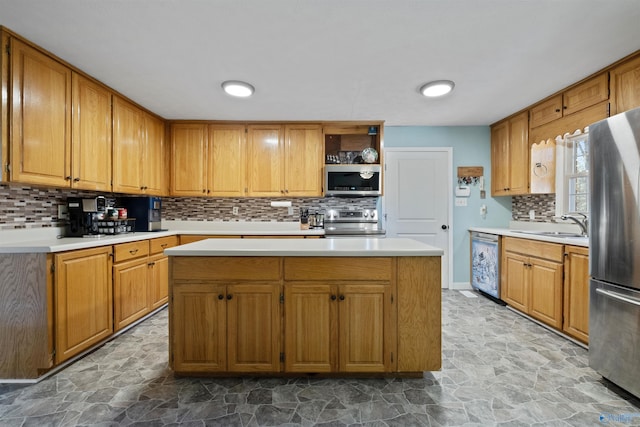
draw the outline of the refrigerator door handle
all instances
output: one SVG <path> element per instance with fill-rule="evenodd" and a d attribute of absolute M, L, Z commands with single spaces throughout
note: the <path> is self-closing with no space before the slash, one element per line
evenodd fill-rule
<path fill-rule="evenodd" d="M 609 291 L 599 288 L 595 289 L 596 293 L 597 293 L 613 299 L 621 301 L 635 305 L 640 307 L 640 300 L 635 298 L 626 296 L 615 292 Z"/>

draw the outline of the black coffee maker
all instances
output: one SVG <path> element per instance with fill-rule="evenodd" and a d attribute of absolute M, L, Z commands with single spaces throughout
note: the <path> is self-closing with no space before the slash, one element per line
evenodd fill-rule
<path fill-rule="evenodd" d="M 65 234 L 66 237 L 79 237 L 96 234 L 98 233 L 97 228 L 93 226 L 97 216 L 101 214 L 104 215 L 106 204 L 106 200 L 102 195 L 94 198 L 67 198 L 68 222 Z"/>

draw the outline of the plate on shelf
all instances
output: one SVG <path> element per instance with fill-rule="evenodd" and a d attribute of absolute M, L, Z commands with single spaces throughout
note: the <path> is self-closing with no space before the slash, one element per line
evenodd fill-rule
<path fill-rule="evenodd" d="M 371 147 L 366 147 L 368 148 L 363 149 L 361 154 L 362 158 L 365 163 L 375 163 L 378 159 L 378 153 L 375 149 Z"/>

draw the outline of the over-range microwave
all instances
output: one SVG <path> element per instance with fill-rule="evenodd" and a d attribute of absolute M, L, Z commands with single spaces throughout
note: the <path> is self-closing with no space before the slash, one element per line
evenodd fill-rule
<path fill-rule="evenodd" d="M 348 164 L 346 165 L 325 165 L 325 177 L 324 182 L 325 196 L 361 197 L 370 196 L 377 196 L 381 195 L 381 166 L 376 164 Z"/>

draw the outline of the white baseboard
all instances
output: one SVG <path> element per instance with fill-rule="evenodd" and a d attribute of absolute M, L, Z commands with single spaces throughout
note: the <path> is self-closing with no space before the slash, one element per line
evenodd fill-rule
<path fill-rule="evenodd" d="M 470 282 L 452 282 L 450 288 L 448 289 L 457 290 L 471 290 L 472 288 L 470 284 Z"/>

